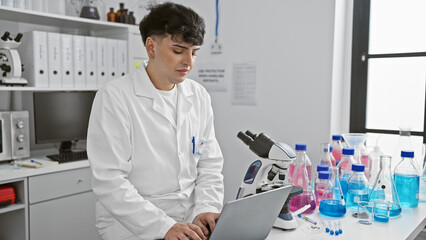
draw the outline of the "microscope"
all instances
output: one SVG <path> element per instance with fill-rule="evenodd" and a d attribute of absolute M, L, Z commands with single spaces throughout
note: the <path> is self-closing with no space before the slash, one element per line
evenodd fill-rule
<path fill-rule="evenodd" d="M 238 199 L 284 186 L 289 185 L 288 179 L 286 177 L 290 163 L 296 159 L 296 154 L 292 148 L 286 144 L 281 142 L 276 142 L 263 133 L 254 134 L 248 130 L 244 133 L 240 131 L 236 136 L 247 145 L 248 145 L 250 150 L 260 157 L 262 158 L 253 162 L 249 167 L 245 175 L 241 186 L 238 190 L 236 199 Z M 291 198 L 302 193 L 304 188 L 298 186 L 294 186 L 273 226 L 285 230 L 293 229 L 298 226 L 297 222 L 293 217 L 289 210 L 289 203 Z"/>
<path fill-rule="evenodd" d="M 21 77 L 23 69 L 22 66 L 18 51 L 16 49 L 21 43 L 22 33 L 18 33 L 14 39 L 10 38 L 10 33 L 6 31 L 0 39 L 0 85 L 19 85 L 23 86 L 27 85 L 27 80 Z"/>

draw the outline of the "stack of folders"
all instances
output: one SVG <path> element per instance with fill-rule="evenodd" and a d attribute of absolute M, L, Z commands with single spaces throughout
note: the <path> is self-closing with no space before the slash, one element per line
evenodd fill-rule
<path fill-rule="evenodd" d="M 73 35 L 50 32 L 35 31 L 24 33 L 22 43 L 18 50 L 24 66 L 23 77 L 28 80 L 28 86 L 52 88 L 100 88 L 108 81 L 124 75 L 128 72 L 127 41 L 87 36 Z"/>

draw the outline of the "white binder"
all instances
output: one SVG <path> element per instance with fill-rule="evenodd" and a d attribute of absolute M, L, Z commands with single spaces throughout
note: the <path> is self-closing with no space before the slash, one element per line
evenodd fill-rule
<path fill-rule="evenodd" d="M 107 81 L 108 80 L 107 75 L 107 39 L 103 38 L 96 38 L 97 52 L 97 76 L 98 82 L 97 80 L 98 86 L 99 88 L 103 87 L 103 86 Z"/>
<path fill-rule="evenodd" d="M 97 88 L 97 61 L 96 49 L 97 51 L 96 42 L 96 38 L 94 37 L 90 37 L 86 36 L 85 39 L 85 45 L 86 53 L 85 51 L 86 72 L 86 86 L 89 88 Z"/>
<path fill-rule="evenodd" d="M 49 87 L 48 70 L 48 65 L 47 42 L 47 33 L 39 31 L 33 31 L 24 34 L 22 39 L 22 43 L 18 49 L 21 57 L 24 71 L 23 72 L 23 78 L 28 79 L 28 86 L 43 87 Z"/>
<path fill-rule="evenodd" d="M 62 79 L 62 86 L 66 88 L 70 88 L 74 87 L 73 60 L 73 48 L 72 50 L 73 40 L 72 35 L 66 34 L 61 34 L 61 45 L 62 51 L 61 50 Z"/>
<path fill-rule="evenodd" d="M 81 88 L 85 88 L 86 86 L 86 74 L 85 69 L 86 71 L 85 62 L 85 41 L 84 36 L 74 35 L 73 36 L 73 58 L 74 80 L 74 87 Z"/>
<path fill-rule="evenodd" d="M 117 71 L 118 69 L 118 64 L 117 57 L 118 59 L 117 46 L 117 40 L 113 39 L 107 39 L 107 63 L 108 81 L 115 79 L 118 77 Z"/>
<path fill-rule="evenodd" d="M 47 39 L 48 61 L 48 69 L 49 87 L 62 87 L 62 83 L 61 50 L 61 44 L 60 33 L 47 32 Z"/>
<path fill-rule="evenodd" d="M 118 56 L 117 61 L 118 59 L 118 68 L 117 73 L 118 71 L 118 77 L 124 76 L 124 75 L 128 73 L 128 64 L 127 45 L 127 41 L 125 40 L 117 40 Z"/>

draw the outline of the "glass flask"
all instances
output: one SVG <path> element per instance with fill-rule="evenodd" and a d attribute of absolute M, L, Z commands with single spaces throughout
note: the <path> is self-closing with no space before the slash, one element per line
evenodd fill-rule
<path fill-rule="evenodd" d="M 306 144 L 296 144 L 297 156 L 294 164 L 293 165 L 293 172 L 291 180 L 292 185 L 299 186 L 303 188 L 303 192 L 299 195 L 295 196 L 290 200 L 289 209 L 293 212 L 307 205 L 312 206 L 302 213 L 312 213 L 316 207 L 315 199 L 313 190 L 310 183 L 311 179 L 311 163 L 306 153 Z M 290 165 L 290 172 L 291 174 L 292 165 Z"/>
<path fill-rule="evenodd" d="M 326 165 L 330 167 L 333 166 L 335 166 L 335 161 L 333 157 L 331 153 L 333 148 L 327 143 L 323 143 L 321 144 L 320 145 L 320 164 L 322 165 Z M 333 165 L 333 160 L 334 160 L 334 164 Z"/>
<path fill-rule="evenodd" d="M 354 149 L 350 148 L 343 148 L 342 153 L 342 160 L 338 163 L 337 167 L 339 168 L 339 179 L 341 188 L 343 193 L 344 199 L 346 199 L 347 189 L 347 182 L 349 178 L 352 174 L 352 164 L 355 164 L 356 162 L 354 158 Z"/>
<path fill-rule="evenodd" d="M 347 188 L 347 198 L 346 196 L 347 203 L 347 207 L 351 209 L 357 210 L 358 208 L 358 204 L 360 201 L 364 201 L 368 202 L 369 201 L 368 190 L 368 182 L 364 174 L 365 168 L 366 167 L 362 164 L 353 164 L 352 167 L 353 174 L 351 176 L 348 181 Z"/>
<path fill-rule="evenodd" d="M 315 191 L 316 203 L 318 206 L 322 198 L 324 191 L 324 190 L 326 187 L 331 188 L 331 172 L 327 171 L 319 171 L 318 173 L 318 177 L 319 181 L 318 182 L 315 186 Z"/>
<path fill-rule="evenodd" d="M 423 150 L 422 155 L 423 164 L 422 165 L 422 174 L 420 180 L 420 187 L 419 202 L 424 203 L 426 203 L 426 169 L 425 158 L 426 148 L 426 144 L 423 144 L 422 149 Z"/>
<path fill-rule="evenodd" d="M 320 213 L 326 216 L 335 217 L 343 217 L 346 213 L 346 206 L 342 190 L 339 179 L 339 167 L 331 167 L 331 175 L 330 184 L 327 184 L 322 194 L 320 203 L 319 208 Z"/>
<path fill-rule="evenodd" d="M 373 202 L 377 200 L 383 200 L 389 202 L 390 214 L 389 212 L 390 217 L 398 216 L 401 212 L 400 202 L 396 188 L 395 183 L 391 170 L 391 156 L 385 156 L 380 157 L 380 169 L 378 174 L 375 178 L 373 187 L 369 196 L 369 201 Z"/>
<path fill-rule="evenodd" d="M 419 198 L 419 185 L 420 179 L 419 172 L 416 166 L 414 159 L 414 151 L 401 151 L 401 155 L 402 159 L 399 163 L 395 168 L 394 174 L 394 178 L 396 189 L 398 193 L 399 198 L 401 207 L 413 208 L 418 206 Z"/>
<path fill-rule="evenodd" d="M 381 162 L 381 158 L 383 155 L 378 145 L 377 144 L 374 148 L 374 149 L 369 155 L 369 161 L 371 165 L 370 172 L 368 176 L 367 177 L 369 181 L 369 191 L 371 191 L 374 186 L 375 182 L 380 170 Z"/>
<path fill-rule="evenodd" d="M 400 153 L 401 155 L 401 151 L 414 151 L 414 148 L 411 139 L 411 127 L 406 127 L 400 126 L 399 129 L 399 135 L 398 142 L 395 148 L 392 156 L 391 169 L 393 172 L 398 164 L 401 159 Z"/>
<path fill-rule="evenodd" d="M 341 140 L 342 142 L 342 136 L 340 135 L 333 135 L 332 137 L 332 141 L 331 146 L 333 149 L 332 154 L 336 162 L 340 161 L 342 158 L 342 152 L 343 146 Z M 336 165 L 335 163 L 334 167 Z"/>

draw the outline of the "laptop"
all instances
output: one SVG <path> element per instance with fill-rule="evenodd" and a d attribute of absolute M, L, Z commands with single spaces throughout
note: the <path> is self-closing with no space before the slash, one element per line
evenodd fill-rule
<path fill-rule="evenodd" d="M 262 193 L 231 201 L 225 204 L 219 218 L 213 231 L 208 238 L 210 240 L 222 240 L 226 239 L 239 240 L 256 240 L 265 239 L 268 235 L 286 200 L 293 186 L 289 185 Z"/>

